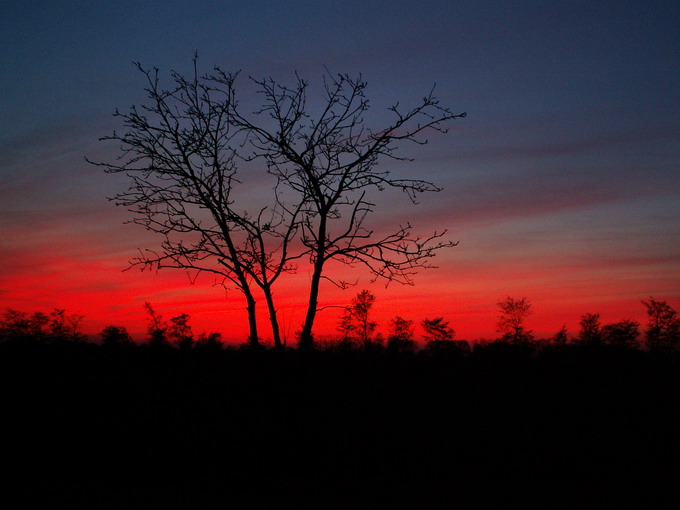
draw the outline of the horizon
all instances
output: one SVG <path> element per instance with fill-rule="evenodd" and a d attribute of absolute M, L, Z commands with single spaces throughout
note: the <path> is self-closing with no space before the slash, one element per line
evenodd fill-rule
<path fill-rule="evenodd" d="M 645 334 L 650 320 L 641 299 L 640 308 L 644 311 L 637 317 L 615 317 L 601 314 L 596 311 L 585 312 L 572 321 L 573 327 L 569 327 L 567 322 L 562 325 L 566 328 L 566 338 L 569 343 L 579 339 L 579 322 L 586 313 L 598 314 L 602 326 L 622 321 L 631 320 L 639 324 L 639 333 L 636 341 L 639 346 L 647 348 Z M 384 342 L 388 339 L 391 326 L 390 321 L 398 316 L 412 321 L 415 345 L 418 349 L 424 348 L 428 340 L 420 320 L 416 320 L 398 313 L 393 315 L 385 322 L 377 322 L 380 307 L 369 312 L 369 319 L 377 324 L 370 337 L 374 341 L 381 337 Z M 148 324 L 144 329 L 130 329 L 126 324 L 103 321 L 104 326 L 97 331 L 89 331 L 82 325 L 88 323 L 87 318 L 83 317 L 77 329 L 78 334 L 82 335 L 85 341 L 93 343 L 101 343 L 101 333 L 104 327 L 113 326 L 125 328 L 130 335 L 134 343 L 141 345 L 149 341 L 148 323 L 149 317 L 145 311 L 143 320 Z M 190 315 L 188 321 L 194 341 L 201 334 L 219 333 L 222 343 L 228 347 L 244 346 L 248 342 L 246 325 L 241 326 L 245 334 L 241 337 L 213 328 L 196 328 L 193 319 Z M 493 334 L 468 333 L 462 336 L 448 317 L 442 317 L 454 331 L 453 340 L 467 342 L 471 344 L 500 341 L 503 335 L 496 325 L 493 326 Z M 541 332 L 531 327 L 534 318 L 535 304 L 529 300 L 532 310 L 523 321 L 527 331 L 533 336 L 531 342 L 551 342 L 562 326 Z M 320 320 L 324 332 L 316 335 L 315 341 L 321 344 L 335 344 L 342 341 L 342 333 L 337 329 L 339 317 L 327 324 Z M 286 347 L 297 346 L 296 332 L 284 330 L 284 339 Z M 271 335 L 264 334 L 258 337 L 263 346 L 271 348 L 274 344 Z M 165 314 L 163 310 L 154 307 L 154 311 L 167 323 L 174 315 Z M 6 308 L 5 312 L 10 310 L 30 314 L 37 312 L 49 314 L 50 310 L 22 310 Z M 65 309 L 66 316 L 79 314 L 75 311 Z M 429 320 L 437 317 L 428 315 Z M 340 309 L 337 313 L 341 314 L 344 310 Z M 498 311 L 494 323 L 498 320 Z M 666 301 L 661 298 L 656 301 Z M 474 331 L 469 328 L 464 331 Z M 671 308 L 676 309 L 671 303 Z M 487 330 L 492 327 L 487 325 Z"/>

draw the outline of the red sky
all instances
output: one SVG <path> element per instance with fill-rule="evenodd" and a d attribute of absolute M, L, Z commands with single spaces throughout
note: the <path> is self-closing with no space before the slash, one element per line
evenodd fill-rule
<path fill-rule="evenodd" d="M 548 336 L 566 324 L 572 334 L 577 333 L 579 316 L 587 312 L 600 312 L 604 322 L 632 318 L 645 322 L 644 309 L 640 302 L 651 294 L 678 307 L 677 257 L 657 253 L 663 246 L 662 229 L 628 228 L 640 241 L 632 245 L 626 236 L 620 236 L 610 225 L 612 215 L 622 224 L 635 223 L 625 215 L 637 216 L 633 202 L 594 206 L 589 212 L 587 223 L 582 223 L 583 209 L 526 215 L 510 220 L 470 224 L 465 228 L 451 228 L 451 238 L 461 243 L 435 257 L 438 267 L 418 274 L 415 286 L 371 284 L 367 274 L 347 272 L 347 279 L 359 279 L 357 287 L 343 292 L 328 284 L 322 288 L 321 306 L 347 305 L 357 291 L 367 287 L 376 295 L 375 318 L 385 333 L 390 319 L 398 314 L 417 322 L 427 317 L 444 316 L 456 331 L 458 339 L 495 336 L 496 302 L 506 295 L 529 298 L 536 310 L 527 323 L 540 336 Z M 238 341 L 246 337 L 244 302 L 239 292 L 212 286 L 212 277 L 202 275 L 193 286 L 182 271 L 141 272 L 136 269 L 122 272 L 138 247 L 154 246 L 155 237 L 136 226 L 121 224 L 128 214 L 105 203 L 94 211 L 82 206 L 83 215 L 55 214 L 22 219 L 33 228 L 19 235 L 3 249 L 5 267 L 12 267 L 4 275 L 0 305 L 28 311 L 50 311 L 54 306 L 87 316 L 83 324 L 86 333 L 95 334 L 108 324 L 124 325 L 138 337 L 143 337 L 145 326 L 144 301 L 148 301 L 166 318 L 189 312 L 194 331 L 220 331 L 229 340 Z M 309 273 L 303 266 L 296 275 L 288 275 L 276 292 L 282 325 L 291 337 L 303 318 Z M 340 310 L 331 307 L 319 313 L 317 334 L 333 334 Z M 260 317 L 262 337 L 268 338 L 266 311 L 261 304 Z M 638 208 L 655 208 L 655 204 L 639 200 Z M 569 224 L 581 225 L 579 229 L 564 229 Z"/>

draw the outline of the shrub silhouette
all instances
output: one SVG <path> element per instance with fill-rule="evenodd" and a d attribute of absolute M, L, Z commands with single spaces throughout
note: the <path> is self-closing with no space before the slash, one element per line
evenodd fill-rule
<path fill-rule="evenodd" d="M 110 325 L 104 328 L 100 334 L 102 338 L 102 345 L 110 347 L 126 345 L 132 344 L 132 340 L 125 327 Z"/>
<path fill-rule="evenodd" d="M 639 322 L 632 320 L 624 320 L 617 322 L 608 324 L 602 327 L 601 334 L 602 340 L 604 344 L 631 348 L 637 346 L 638 336 L 639 338 Z"/>
<path fill-rule="evenodd" d="M 224 347 L 221 337 L 222 337 L 221 333 L 212 332 L 208 334 L 204 333 L 200 334 L 197 339 L 194 346 L 196 350 L 199 350 L 209 352 L 221 351 Z"/>

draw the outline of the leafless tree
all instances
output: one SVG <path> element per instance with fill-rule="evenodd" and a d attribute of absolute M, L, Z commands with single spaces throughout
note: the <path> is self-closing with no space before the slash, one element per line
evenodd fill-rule
<path fill-rule="evenodd" d="M 370 129 L 363 118 L 369 109 L 369 100 L 365 97 L 366 81 L 347 75 L 329 75 L 324 78 L 324 94 L 320 113 L 312 115 L 307 105 L 308 82 L 298 77 L 294 86 L 283 85 L 271 79 L 253 80 L 263 100 L 263 107 L 252 115 L 244 113 L 234 102 L 231 121 L 248 135 L 248 142 L 253 150 L 251 158 L 265 158 L 270 173 L 278 180 L 277 191 L 278 205 L 290 215 L 300 212 L 300 239 L 312 266 L 307 312 L 300 336 L 300 346 L 312 345 L 313 325 L 318 309 L 320 283 L 325 278 L 345 289 L 349 283 L 338 278 L 332 279 L 324 270 L 330 260 L 366 267 L 375 279 L 411 284 L 413 275 L 420 269 L 431 267 L 430 260 L 438 250 L 457 244 L 444 239 L 445 231 L 423 236 L 415 235 L 409 223 L 401 225 L 390 234 L 381 234 L 368 227 L 366 218 L 376 210 L 368 192 L 393 188 L 403 191 L 414 204 L 421 193 L 441 191 L 439 187 L 425 180 L 394 178 L 386 167 L 377 165 L 384 160 L 405 160 L 397 154 L 399 142 L 426 143 L 425 134 L 446 131 L 445 122 L 465 116 L 465 113 L 455 114 L 440 105 L 432 91 L 411 109 L 403 109 L 397 104 L 390 108 L 393 118 L 387 126 L 377 130 Z M 233 86 L 234 77 L 217 69 L 213 79 L 227 87 Z M 288 203 L 297 205 L 291 210 L 284 203 L 284 195 L 293 197 Z"/>
<path fill-rule="evenodd" d="M 324 278 L 344 288 L 349 283 L 328 277 L 324 269 L 330 260 L 367 267 L 375 279 L 412 284 L 412 277 L 419 269 L 431 267 L 430 260 L 439 249 L 456 245 L 444 239 L 445 231 L 423 236 L 415 235 L 410 224 L 402 224 L 389 235 L 371 231 L 365 219 L 376 209 L 368 191 L 394 188 L 403 191 L 414 204 L 421 193 L 441 191 L 439 187 L 425 180 L 394 178 L 386 168 L 376 166 L 384 159 L 405 160 L 396 153 L 400 142 L 426 143 L 426 132 L 445 132 L 445 122 L 465 116 L 441 107 L 432 92 L 411 110 L 392 106 L 393 120 L 384 129 L 372 130 L 363 122 L 370 105 L 364 94 L 367 83 L 347 75 L 325 76 L 322 112 L 312 118 L 307 107 L 307 82 L 299 78 L 292 88 L 269 79 L 252 80 L 263 101 L 261 109 L 245 114 L 236 99 L 235 75 L 216 68 L 213 75 L 199 76 L 195 57 L 193 77 L 188 79 L 173 71 L 173 87 L 167 90 L 160 87 L 158 69 L 147 70 L 136 64 L 147 80 L 148 104 L 117 113 L 127 130 L 102 139 L 120 142 L 123 155 L 114 163 L 97 163 L 108 172 L 127 174 L 132 182 L 127 192 L 114 196 L 115 203 L 129 208 L 135 217 L 131 220 L 164 237 L 160 250 L 144 250 L 131 264 L 146 269 L 174 268 L 218 275 L 218 283 L 232 282 L 245 296 L 251 343 L 258 343 L 255 288 L 259 287 L 265 295 L 276 347 L 282 347 L 272 287 L 282 274 L 294 270 L 297 259 L 310 258 L 312 270 L 307 310 L 301 334 L 301 345 L 311 345 L 313 324 L 317 313 L 320 282 Z M 236 203 L 237 163 L 263 159 L 275 181 L 272 199 L 257 211 L 238 210 Z"/>
<path fill-rule="evenodd" d="M 234 137 L 239 135 L 230 120 L 235 101 L 233 82 L 198 76 L 196 56 L 193 75 L 189 79 L 173 71 L 171 89 L 161 88 L 158 69 L 148 70 L 137 64 L 147 81 L 148 104 L 133 107 L 127 113 L 115 112 L 125 125 L 125 132 L 101 138 L 119 142 L 122 155 L 113 163 L 93 162 L 109 172 L 127 174 L 131 183 L 128 190 L 113 197 L 116 204 L 127 207 L 133 214 L 132 222 L 163 236 L 160 250 L 144 250 L 130 264 L 145 269 L 174 268 L 189 271 L 194 279 L 199 273 L 210 273 L 217 276 L 217 284 L 233 283 L 244 294 L 248 314 L 250 343 L 257 346 L 258 338 L 254 285 L 261 288 L 267 301 L 275 344 L 281 348 L 281 343 L 271 287 L 283 272 L 293 269 L 287 246 L 298 230 L 297 211 L 284 211 L 273 202 L 255 211 L 237 210 L 234 195 L 238 184 L 236 143 Z"/>

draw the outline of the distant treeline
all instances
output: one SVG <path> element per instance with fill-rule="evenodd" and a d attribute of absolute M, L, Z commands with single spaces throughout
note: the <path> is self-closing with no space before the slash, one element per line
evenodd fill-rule
<path fill-rule="evenodd" d="M 417 341 L 414 330 L 414 321 L 397 315 L 390 321 L 388 334 L 374 333 L 378 324 L 370 319 L 375 296 L 365 289 L 357 294 L 338 320 L 338 335 L 320 338 L 313 345 L 316 350 L 335 352 L 381 352 L 407 354 L 418 353 L 463 356 L 491 345 L 508 345 L 535 352 L 552 346 L 605 346 L 646 351 L 656 354 L 673 354 L 680 351 L 680 319 L 677 312 L 664 300 L 650 299 L 641 301 L 647 311 L 648 321 L 644 328 L 638 321 L 628 319 L 602 324 L 598 313 L 587 313 L 580 317 L 579 332 L 570 336 L 565 325 L 551 337 L 538 339 L 526 325 L 526 319 L 532 313 L 533 305 L 525 298 L 517 299 L 507 297 L 498 302 L 499 315 L 497 325 L 498 337 L 494 339 L 480 339 L 473 341 L 455 339 L 455 331 L 443 317 L 426 318 L 419 323 L 425 333 L 422 343 Z M 147 336 L 143 343 L 134 342 L 126 328 L 120 325 L 107 325 L 94 342 L 79 330 L 83 315 L 68 314 L 62 309 L 55 309 L 50 313 L 36 312 L 32 314 L 9 308 L 5 310 L 0 323 L 0 341 L 6 343 L 20 342 L 47 343 L 92 343 L 108 347 L 140 347 L 160 349 L 197 350 L 253 349 L 253 343 L 248 341 L 239 346 L 230 346 L 223 342 L 221 333 L 215 332 L 195 334 L 190 324 L 190 315 L 183 313 L 166 320 L 148 303 L 144 303 L 147 314 Z M 267 349 L 261 345 L 256 349 Z"/>

